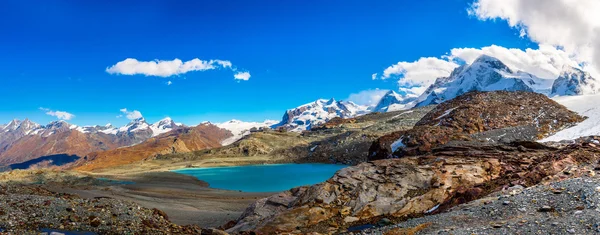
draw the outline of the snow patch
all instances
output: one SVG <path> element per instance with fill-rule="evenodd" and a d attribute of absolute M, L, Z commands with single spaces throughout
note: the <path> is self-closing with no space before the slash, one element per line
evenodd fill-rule
<path fill-rule="evenodd" d="M 571 96 L 555 97 L 554 100 L 571 110 L 574 111 L 583 116 L 587 116 L 587 119 L 575 126 L 561 131 L 552 136 L 539 141 L 542 142 L 568 140 L 578 139 L 577 138 L 594 135 L 600 135 L 600 105 L 600 95 Z"/>

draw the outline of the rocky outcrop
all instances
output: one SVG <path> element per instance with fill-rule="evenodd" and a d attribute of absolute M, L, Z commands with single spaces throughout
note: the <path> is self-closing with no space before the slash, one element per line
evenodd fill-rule
<path fill-rule="evenodd" d="M 590 142 L 580 143 L 559 149 L 533 142 L 516 142 L 509 144 L 494 143 L 490 144 L 471 142 L 460 142 L 442 147 L 427 155 L 375 161 L 364 163 L 338 171 L 335 176 L 323 183 L 309 187 L 296 188 L 258 201 L 248 208 L 230 232 L 253 231 L 263 234 L 287 233 L 302 234 L 312 232 L 331 233 L 343 231 L 350 226 L 376 223 L 384 218 L 388 221 L 399 221 L 428 214 L 436 213 L 466 202 L 477 199 L 508 186 L 516 185 L 531 186 L 546 180 L 556 180 L 584 175 L 594 170 L 600 159 L 600 148 L 596 137 Z"/>
<path fill-rule="evenodd" d="M 488 141 L 492 140 L 508 142 L 518 140 L 537 140 L 555 133 L 565 128 L 570 127 L 584 120 L 581 116 L 541 94 L 529 92 L 517 92 L 495 91 L 493 92 L 471 92 L 439 105 L 426 115 L 410 130 L 397 132 L 386 135 L 374 142 L 370 149 L 369 159 L 373 160 L 404 156 L 424 154 L 431 151 L 435 148 L 453 141 Z"/>

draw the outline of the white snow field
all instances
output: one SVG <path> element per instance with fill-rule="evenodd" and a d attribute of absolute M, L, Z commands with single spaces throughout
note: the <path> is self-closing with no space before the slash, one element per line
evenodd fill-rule
<path fill-rule="evenodd" d="M 594 135 L 600 135 L 600 94 L 596 94 L 594 95 L 572 96 L 567 96 L 554 98 L 554 100 L 571 110 L 576 112 L 583 116 L 589 117 L 586 120 L 576 126 L 563 130 L 545 139 L 541 140 L 541 142 L 556 141 L 578 139 L 576 138 Z"/>

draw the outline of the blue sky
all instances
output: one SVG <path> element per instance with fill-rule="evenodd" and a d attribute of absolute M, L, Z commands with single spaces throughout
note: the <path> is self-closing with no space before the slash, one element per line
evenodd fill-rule
<path fill-rule="evenodd" d="M 399 89 L 396 80 L 372 80 L 371 76 L 400 61 L 415 61 L 421 57 L 445 55 L 451 48 L 497 45 L 513 48 L 538 47 L 504 22 L 482 21 L 468 15 L 466 9 L 472 1 L 462 0 L 391 1 L 355 1 L 341 0 L 319 1 L 167 1 L 19 1 L 7 0 L 0 10 L 0 70 L 1 86 L 0 123 L 27 117 L 41 124 L 57 119 L 39 108 L 69 112 L 76 116 L 68 122 L 80 125 L 106 124 L 124 125 L 129 120 L 117 117 L 120 109 L 139 110 L 150 123 L 170 115 L 176 121 L 194 125 L 206 120 L 220 122 L 234 118 L 249 121 L 280 118 L 285 110 L 321 98 L 347 99 L 350 94 L 370 89 Z M 186 61 L 196 58 L 203 60 L 217 59 L 230 61 L 240 71 L 248 71 L 252 75 L 248 81 L 235 80 L 229 68 L 187 73 L 168 77 L 108 74 L 107 68 L 127 58 L 143 61 L 180 59 Z"/>

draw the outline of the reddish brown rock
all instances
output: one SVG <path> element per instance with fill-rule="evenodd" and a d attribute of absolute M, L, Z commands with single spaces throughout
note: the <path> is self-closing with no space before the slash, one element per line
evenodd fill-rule
<path fill-rule="evenodd" d="M 452 141 L 460 141 L 479 140 L 483 141 L 500 140 L 504 136 L 511 141 L 518 140 L 536 140 L 555 133 L 565 128 L 570 127 L 584 120 L 581 116 L 541 94 L 529 92 L 517 92 L 495 91 L 493 92 L 471 92 L 438 105 L 417 123 L 412 130 L 395 132 L 379 138 L 371 147 L 369 153 L 369 160 L 374 160 L 405 156 L 414 156 L 431 152 L 434 148 L 439 147 Z M 402 147 L 392 150 L 392 144 L 400 140 Z"/>

